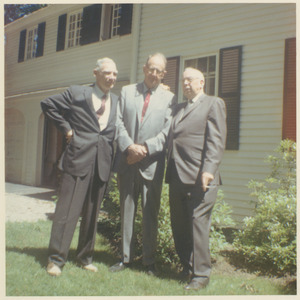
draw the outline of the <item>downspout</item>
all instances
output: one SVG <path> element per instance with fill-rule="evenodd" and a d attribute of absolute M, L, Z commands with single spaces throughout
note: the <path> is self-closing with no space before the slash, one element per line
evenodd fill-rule
<path fill-rule="evenodd" d="M 130 83 L 134 83 L 137 81 L 137 77 L 138 57 L 139 52 L 140 32 L 141 16 L 142 4 L 134 4 L 132 28 L 132 38 L 133 42 L 132 49 L 132 57 L 131 62 L 132 60 L 130 75 Z"/>

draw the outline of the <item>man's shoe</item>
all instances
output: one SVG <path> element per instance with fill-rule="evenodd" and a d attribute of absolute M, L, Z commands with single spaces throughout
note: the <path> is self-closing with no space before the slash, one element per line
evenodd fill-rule
<path fill-rule="evenodd" d="M 188 268 L 183 268 L 183 269 L 179 274 L 179 280 L 183 282 L 189 282 L 191 279 L 191 273 Z"/>
<path fill-rule="evenodd" d="M 61 275 L 61 268 L 52 262 L 50 262 L 47 267 L 47 273 L 52 276 L 57 276 Z"/>
<path fill-rule="evenodd" d="M 209 278 L 203 278 L 199 279 L 201 278 L 196 279 L 194 278 L 186 287 L 185 285 L 185 290 L 197 290 L 205 288 L 208 284 L 209 282 Z"/>
<path fill-rule="evenodd" d="M 93 272 L 98 272 L 98 268 L 94 265 L 93 264 L 89 264 L 87 265 L 83 265 L 83 269 Z"/>
<path fill-rule="evenodd" d="M 147 274 L 151 276 L 158 276 L 159 274 L 158 270 L 156 268 L 155 264 L 150 264 L 152 265 L 148 265 L 146 266 Z"/>
<path fill-rule="evenodd" d="M 127 262 L 126 264 L 122 262 L 121 262 L 119 263 L 118 263 L 110 267 L 109 270 L 111 272 L 118 272 L 122 271 L 127 267 L 128 267 L 129 264 Z"/>

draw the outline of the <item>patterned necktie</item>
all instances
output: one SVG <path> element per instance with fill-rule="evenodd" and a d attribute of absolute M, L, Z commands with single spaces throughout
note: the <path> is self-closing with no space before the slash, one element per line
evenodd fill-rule
<path fill-rule="evenodd" d="M 141 122 L 142 122 L 144 117 L 149 104 L 151 94 L 151 90 L 148 90 L 145 98 L 143 107 L 142 111 Z"/>
<path fill-rule="evenodd" d="M 101 106 L 96 112 L 96 113 L 98 117 L 98 119 L 102 116 L 105 110 L 106 97 L 105 93 L 101 99 Z"/>

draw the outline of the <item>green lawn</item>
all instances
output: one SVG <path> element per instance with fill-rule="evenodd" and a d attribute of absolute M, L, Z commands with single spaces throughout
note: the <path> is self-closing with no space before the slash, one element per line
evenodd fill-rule
<path fill-rule="evenodd" d="M 47 250 L 51 227 L 51 221 L 40 221 L 36 223 L 6 223 L 6 296 L 135 296 L 208 295 L 277 295 L 292 294 L 293 292 L 284 287 L 279 281 L 240 272 L 231 272 L 230 275 L 218 268 L 218 261 L 213 270 L 210 284 L 204 290 L 188 292 L 183 289 L 184 283 L 178 282 L 178 275 L 174 269 L 168 265 L 159 265 L 160 277 L 156 278 L 151 277 L 144 273 L 139 262 L 134 262 L 134 268 L 118 273 L 110 273 L 108 269 L 113 264 L 118 261 L 118 257 L 114 255 L 107 240 L 100 235 L 97 235 L 95 251 L 94 263 L 99 269 L 99 273 L 91 273 L 76 266 L 74 259 L 78 236 L 78 227 L 72 243 L 68 261 L 64 268 L 61 276 L 56 278 L 49 276 L 45 270 L 47 262 Z"/>

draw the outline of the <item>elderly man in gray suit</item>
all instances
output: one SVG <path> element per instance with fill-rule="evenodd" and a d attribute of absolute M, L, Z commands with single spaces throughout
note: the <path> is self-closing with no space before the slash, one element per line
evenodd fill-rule
<path fill-rule="evenodd" d="M 166 181 L 169 185 L 169 193 L 171 221 L 176 250 L 183 266 L 183 275 L 191 279 L 185 290 L 197 290 L 205 287 L 209 282 L 211 267 L 209 244 L 209 235 L 211 220 L 211 213 L 217 197 L 217 192 L 220 181 L 219 167 L 225 147 L 226 135 L 226 108 L 223 100 L 217 97 L 206 95 L 203 90 L 205 78 L 199 70 L 192 68 L 186 68 L 183 74 L 183 94 L 189 101 L 179 104 L 174 111 L 174 117 L 171 124 L 168 145 L 168 162 L 166 174 Z"/>
<path fill-rule="evenodd" d="M 120 191 L 122 250 L 122 261 L 109 269 L 113 272 L 121 271 L 133 261 L 133 245 L 134 221 L 137 208 L 139 195 L 141 194 L 143 219 L 143 262 L 149 275 L 157 275 L 155 264 L 155 255 L 157 240 L 158 217 L 162 184 L 164 174 L 166 141 L 170 126 L 172 106 L 175 102 L 175 95 L 160 85 L 166 71 L 166 58 L 161 53 L 156 53 L 148 58 L 143 68 L 144 76 L 143 82 L 126 86 L 122 88 L 117 111 L 117 139 L 118 151 L 117 158 L 118 164 L 116 168 L 118 174 Z"/>

